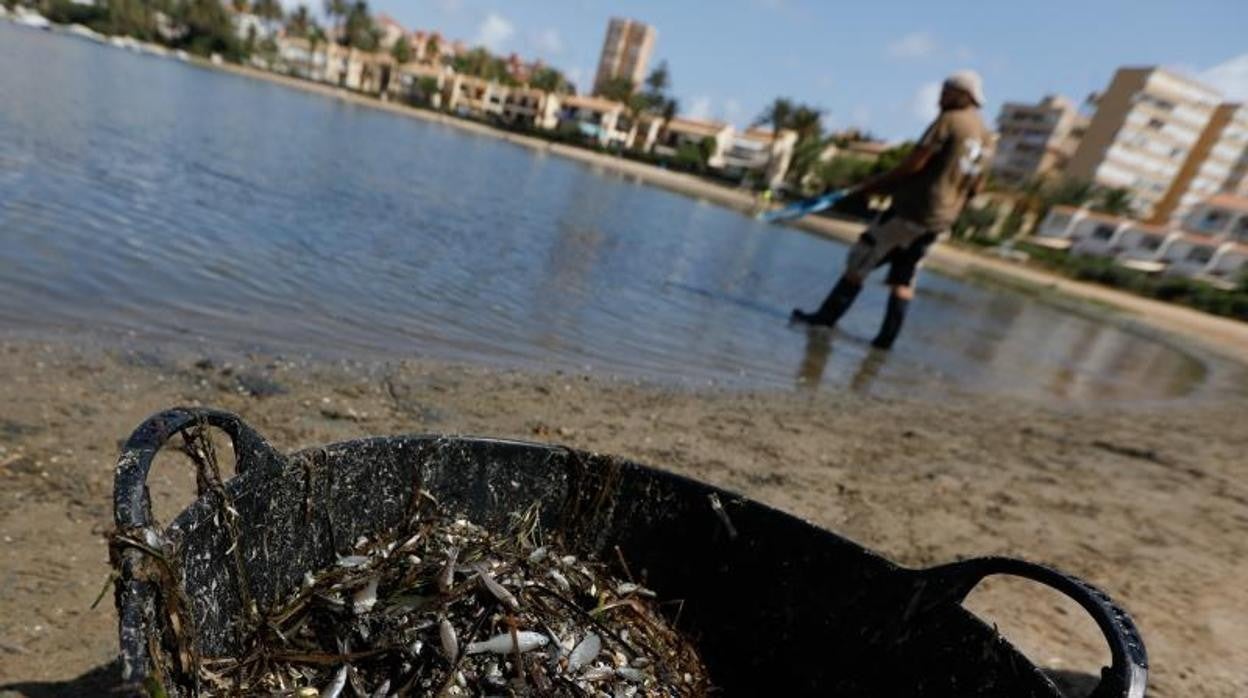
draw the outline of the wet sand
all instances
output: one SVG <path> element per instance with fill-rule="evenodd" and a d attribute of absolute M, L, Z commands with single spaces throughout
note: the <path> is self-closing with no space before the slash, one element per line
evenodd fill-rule
<path fill-rule="evenodd" d="M 111 524 L 111 476 L 120 440 L 152 412 L 180 404 L 210 405 L 238 412 L 283 451 L 367 435 L 419 432 L 483 434 L 550 442 L 626 456 L 740 492 L 827 527 L 907 565 L 930 565 L 972 555 L 1003 554 L 1047 562 L 1099 584 L 1136 615 L 1154 663 L 1150 696 L 1248 696 L 1248 511 L 1243 455 L 1248 449 L 1244 400 L 1186 402 L 1149 406 L 1058 407 L 956 394 L 938 402 L 879 399 L 851 393 L 770 393 L 675 389 L 595 376 L 521 373 L 420 361 L 370 364 L 146 353 L 70 339 L 47 342 L 9 338 L 0 344 L 0 685 L 16 683 L 18 695 L 72 694 L 85 684 L 60 685 L 114 659 L 115 619 L 109 596 L 96 611 L 89 608 L 109 573 L 103 535 Z M 991 580 L 969 602 L 1040 665 L 1093 675 L 1107 655 L 1091 621 L 1059 596 L 1024 582 Z M 151 480 L 157 516 L 166 521 L 189 502 L 194 479 L 179 459 L 166 454 Z"/>

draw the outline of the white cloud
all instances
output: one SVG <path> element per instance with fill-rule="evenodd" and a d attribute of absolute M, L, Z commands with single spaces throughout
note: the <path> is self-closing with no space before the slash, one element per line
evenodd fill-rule
<path fill-rule="evenodd" d="M 499 51 L 502 44 L 512 37 L 515 33 L 515 28 L 509 21 L 497 13 L 491 12 L 486 17 L 481 24 L 474 41 L 476 45 L 483 46 L 493 51 Z"/>
<path fill-rule="evenodd" d="M 1238 101 L 1248 101 L 1248 52 L 1235 57 L 1200 73 L 1198 79 L 1222 92 L 1228 99 Z"/>
<path fill-rule="evenodd" d="M 561 53 L 563 49 L 563 42 L 557 30 L 553 28 L 548 28 L 537 33 L 534 39 L 534 46 L 541 52 L 551 55 L 556 55 Z"/>
<path fill-rule="evenodd" d="M 937 46 L 935 39 L 929 34 L 925 32 L 915 32 L 904 36 L 897 40 L 887 45 L 887 52 L 890 57 L 901 59 L 925 58 L 935 53 Z"/>
<path fill-rule="evenodd" d="M 682 116 L 692 119 L 709 119 L 711 115 L 712 102 L 710 97 L 703 95 L 695 96 L 684 110 Z"/>
<path fill-rule="evenodd" d="M 934 120 L 939 113 L 939 99 L 942 86 L 940 82 L 929 82 L 922 85 L 916 92 L 911 103 L 911 113 L 916 120 L 926 123 Z"/>
<path fill-rule="evenodd" d="M 743 105 L 737 99 L 729 98 L 724 102 L 722 110 L 724 119 L 729 122 L 736 123 L 740 122 L 744 119 L 745 113 Z"/>

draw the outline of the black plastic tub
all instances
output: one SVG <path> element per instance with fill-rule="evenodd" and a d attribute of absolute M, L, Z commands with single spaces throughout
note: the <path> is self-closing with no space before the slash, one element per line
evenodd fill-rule
<path fill-rule="evenodd" d="M 679 627 L 696 641 L 715 683 L 725 695 L 952 696 L 1060 697 L 1052 681 L 1005 640 L 959 604 L 987 576 L 1001 574 L 1029 578 L 1063 592 L 1087 610 L 1109 642 L 1113 664 L 1103 670 L 1095 697 L 1143 697 L 1147 673 L 1146 650 L 1129 616 L 1093 586 L 1045 566 L 1007 558 L 979 558 L 921 570 L 903 568 L 835 534 L 735 494 L 629 461 L 552 446 L 484 438 L 400 436 L 352 441 L 282 455 L 234 414 L 204 409 L 173 409 L 146 420 L 127 441 L 115 474 L 115 515 L 118 531 L 128 539 L 169 541 L 172 564 L 182 570 L 180 599 L 168 599 L 151 580 L 152 556 L 133 546 L 114 545 L 123 678 L 131 689 L 140 687 L 153 670 L 150 650 L 169 640 L 174 605 L 189 606 L 175 622 L 193 627 L 200 654 L 226 657 L 239 651 L 229 629 L 248 598 L 262 610 L 299 585 L 305 572 L 330 566 L 360 536 L 373 536 L 397 525 L 415 491 L 429 491 L 449 510 L 485 526 L 504 526 L 509 514 L 540 502 L 544 526 L 562 533 L 566 545 L 578 554 L 614 557 L 614 546 L 663 598 L 684 600 Z M 237 475 L 224 484 L 238 513 L 238 545 L 233 551 L 216 496 L 202 495 L 162 531 L 154 530 L 146 481 L 154 454 L 176 433 L 204 423 L 225 431 L 234 445 Z M 163 683 L 177 694 L 193 691 L 195 678 L 164 668 Z M 235 561 L 247 572 L 241 585 Z"/>

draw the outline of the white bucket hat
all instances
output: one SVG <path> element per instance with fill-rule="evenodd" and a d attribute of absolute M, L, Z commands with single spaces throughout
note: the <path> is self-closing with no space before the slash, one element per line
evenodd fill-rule
<path fill-rule="evenodd" d="M 983 90 L 983 82 L 981 76 L 973 70 L 961 70 L 950 75 L 944 82 L 945 87 L 957 89 L 969 94 L 977 105 L 983 107 L 985 100 Z"/>

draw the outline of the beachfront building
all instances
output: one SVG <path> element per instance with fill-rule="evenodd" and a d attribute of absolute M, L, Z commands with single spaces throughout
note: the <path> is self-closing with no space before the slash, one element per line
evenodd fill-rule
<path fill-rule="evenodd" d="M 385 13 L 379 13 L 376 17 L 374 23 L 378 38 L 378 44 L 381 50 L 388 51 L 402 38 L 407 35 L 407 30 L 392 17 Z"/>
<path fill-rule="evenodd" d="M 1223 192 L 1248 194 L 1248 108 L 1240 104 L 1226 103 L 1218 106 L 1201 135 L 1154 214 L 1156 220 L 1167 220 L 1182 215 L 1198 202 Z"/>
<path fill-rule="evenodd" d="M 724 156 L 731 143 L 734 130 L 732 126 L 722 122 L 682 118 L 672 118 L 662 125 L 656 140 L 652 143 L 652 152 L 661 156 L 670 157 L 677 155 L 682 149 L 695 148 L 704 151 L 706 165 L 712 168 L 722 168 L 725 164 Z"/>
<path fill-rule="evenodd" d="M 1035 104 L 1009 102 L 1003 105 L 997 120 L 998 140 L 991 166 L 993 176 L 1004 183 L 1017 186 L 1062 170 L 1070 159 L 1088 125 L 1088 118 L 1080 114 L 1075 104 L 1068 99 L 1058 95 L 1048 95 Z"/>
<path fill-rule="evenodd" d="M 624 77 L 637 86 L 641 85 L 645 77 L 647 66 L 657 38 L 655 27 L 633 20 L 612 17 L 609 22 L 594 82 L 593 94 L 600 94 L 604 85 L 616 78 Z"/>
<path fill-rule="evenodd" d="M 455 73 L 448 82 L 444 91 L 444 104 L 446 109 L 460 116 L 478 119 L 502 119 L 509 88 L 496 82 L 478 77 Z"/>
<path fill-rule="evenodd" d="M 397 67 L 395 79 L 391 81 L 391 94 L 410 102 L 424 102 L 436 109 L 441 107 L 443 96 L 454 74 L 453 70 L 446 66 L 410 62 Z"/>
<path fill-rule="evenodd" d="M 786 129 L 781 131 L 778 137 L 771 131 L 763 129 L 751 129 L 740 133 L 734 132 L 731 136 L 723 158 L 723 173 L 730 177 L 755 180 L 767 188 L 775 188 L 783 182 L 789 168 L 798 137 L 795 131 Z"/>
<path fill-rule="evenodd" d="M 281 72 L 308 80 L 325 81 L 328 70 L 328 57 L 324 42 L 314 45 L 311 41 L 301 38 L 284 37 L 277 40 L 278 52 L 277 67 Z"/>
<path fill-rule="evenodd" d="M 507 124 L 530 129 L 553 130 L 558 126 L 561 102 L 558 94 L 530 87 L 519 87 L 508 90 L 503 105 L 502 119 Z"/>
<path fill-rule="evenodd" d="M 1054 206 L 1030 239 L 1032 243 L 1056 249 L 1067 249 L 1074 254 L 1113 258 L 1120 266 L 1148 273 L 1161 273 L 1198 279 L 1222 288 L 1236 288 L 1248 271 L 1248 198 L 1220 194 L 1196 205 L 1180 225 L 1147 223 L 1066 206 Z"/>
<path fill-rule="evenodd" d="M 1066 176 L 1113 188 L 1124 188 L 1130 191 L 1136 215 L 1157 219 L 1160 204 L 1173 184 L 1180 169 L 1199 140 L 1220 101 L 1220 96 L 1216 91 L 1197 82 L 1157 67 L 1119 69 L 1107 89 L 1096 101 L 1096 111 L 1064 172 Z"/>
<path fill-rule="evenodd" d="M 558 121 L 560 127 L 576 128 L 582 135 L 595 141 L 603 147 L 630 147 L 635 130 L 623 130 L 624 106 L 620 103 L 602 98 L 572 95 L 564 97 L 560 100 Z"/>

